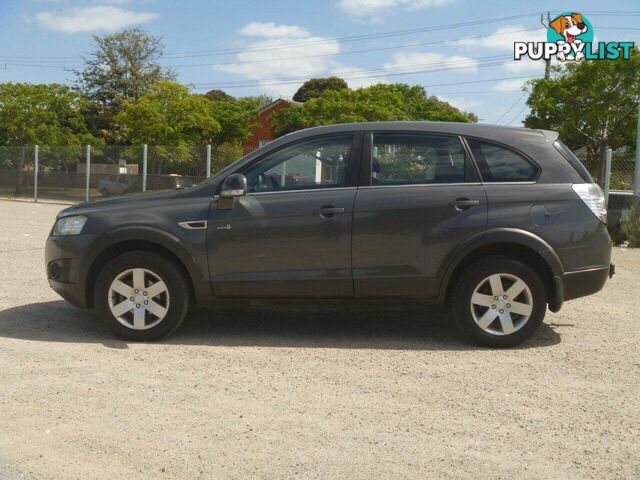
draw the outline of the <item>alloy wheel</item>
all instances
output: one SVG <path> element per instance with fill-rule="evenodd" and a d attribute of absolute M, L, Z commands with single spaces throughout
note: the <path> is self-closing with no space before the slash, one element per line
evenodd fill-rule
<path fill-rule="evenodd" d="M 116 276 L 110 285 L 108 292 L 108 303 L 111 313 L 122 325 L 135 330 L 145 330 L 154 327 L 164 319 L 168 311 L 170 298 L 168 288 L 164 281 L 156 273 L 144 268 L 135 268 L 126 270 Z"/>
<path fill-rule="evenodd" d="M 470 306 L 473 319 L 480 328 L 491 335 L 509 335 L 523 328 L 531 316 L 533 309 L 533 299 L 531 291 L 527 284 L 520 278 L 515 275 L 506 273 L 496 273 L 485 278 L 477 285 L 471 297 Z"/>

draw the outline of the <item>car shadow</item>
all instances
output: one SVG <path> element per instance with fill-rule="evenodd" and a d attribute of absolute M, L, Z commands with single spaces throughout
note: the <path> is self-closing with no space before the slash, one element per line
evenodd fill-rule
<path fill-rule="evenodd" d="M 240 309 L 197 310 L 191 313 L 183 325 L 173 335 L 154 343 L 164 345 L 191 345 L 309 348 L 427 350 L 475 350 L 481 348 L 468 344 L 453 323 L 448 312 L 434 309 L 426 311 L 396 310 L 389 311 L 336 308 L 308 311 L 299 309 L 271 309 L 247 307 Z M 17 306 L 0 311 L 0 337 L 49 342 L 84 343 L 100 343 L 109 348 L 128 349 L 128 342 L 115 338 L 92 312 L 75 308 L 62 300 Z M 533 337 L 517 348 L 534 348 L 551 346 L 561 342 L 560 335 L 552 325 L 544 324 Z"/>

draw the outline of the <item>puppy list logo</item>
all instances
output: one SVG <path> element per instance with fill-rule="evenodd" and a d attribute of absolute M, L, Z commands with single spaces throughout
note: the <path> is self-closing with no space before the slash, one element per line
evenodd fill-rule
<path fill-rule="evenodd" d="M 599 42 L 594 45 L 594 31 L 592 25 L 584 15 L 574 12 L 564 12 L 550 21 L 547 30 L 547 42 L 514 42 L 514 60 L 521 60 L 524 55 L 533 60 L 550 60 L 554 57 L 561 61 L 602 60 L 614 60 L 621 58 L 629 60 L 630 52 L 634 47 L 634 42 Z"/>

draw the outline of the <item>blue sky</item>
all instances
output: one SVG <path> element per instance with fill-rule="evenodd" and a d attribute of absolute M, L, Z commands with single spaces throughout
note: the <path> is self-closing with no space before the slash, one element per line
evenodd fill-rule
<path fill-rule="evenodd" d="M 258 1 L 72 0 L 0 0 L 0 65 L 7 65 L 0 73 L 0 81 L 70 83 L 74 76 L 68 69 L 81 67 L 81 57 L 92 50 L 92 34 L 106 34 L 125 27 L 140 25 L 148 32 L 162 37 L 166 53 L 161 62 L 177 71 L 179 81 L 190 84 L 198 93 L 219 87 L 235 96 L 262 94 L 290 97 L 306 77 L 334 74 L 342 75 L 353 88 L 383 81 L 424 85 L 428 92 L 444 99 L 464 110 L 477 113 L 482 122 L 518 125 L 526 114 L 525 99 L 521 91 L 522 77 L 541 75 L 545 67 L 540 63 L 512 61 L 513 41 L 543 40 L 546 32 L 539 22 L 539 13 L 558 10 L 583 12 L 592 22 L 597 41 L 640 41 L 639 15 L 624 15 L 617 12 L 640 12 L 638 0 L 576 1 L 566 4 L 549 1 L 536 2 L 513 0 L 482 2 L 475 0 L 283 0 Z M 441 27 L 513 16 L 522 17 L 449 28 Z"/>

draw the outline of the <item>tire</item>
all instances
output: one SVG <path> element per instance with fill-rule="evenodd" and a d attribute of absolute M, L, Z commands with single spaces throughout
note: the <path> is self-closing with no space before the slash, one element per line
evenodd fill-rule
<path fill-rule="evenodd" d="M 94 291 L 94 303 L 97 313 L 110 330 L 124 339 L 134 341 L 150 341 L 159 339 L 175 331 L 185 319 L 189 306 L 190 292 L 186 278 L 178 266 L 171 260 L 157 253 L 142 251 L 132 251 L 116 257 L 105 266 L 98 276 Z"/>
<path fill-rule="evenodd" d="M 508 257 L 490 257 L 474 263 L 463 272 L 455 287 L 453 297 L 453 313 L 457 325 L 477 345 L 488 347 L 510 347 L 520 344 L 532 335 L 543 321 L 546 312 L 547 296 L 542 280 L 536 271 L 521 261 Z"/>

